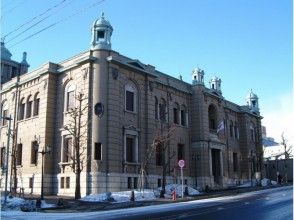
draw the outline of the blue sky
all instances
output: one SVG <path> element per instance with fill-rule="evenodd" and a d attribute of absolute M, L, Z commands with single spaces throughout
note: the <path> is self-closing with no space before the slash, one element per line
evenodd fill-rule
<path fill-rule="evenodd" d="M 282 131 L 286 131 L 291 128 L 287 124 L 293 108 L 292 89 L 293 82 L 292 65 L 293 56 L 292 51 L 292 0 L 181 0 L 106 0 L 94 7 L 74 16 L 71 15 L 100 0 L 66 0 L 62 5 L 49 13 L 50 17 L 20 36 L 21 30 L 10 35 L 5 39 L 7 46 L 13 54 L 13 59 L 21 60 L 23 50 L 27 52 L 31 70 L 49 61 L 59 62 L 89 48 L 91 35 L 90 29 L 93 22 L 104 10 L 106 18 L 111 22 L 114 29 L 112 37 L 112 49 L 132 58 L 154 65 L 159 70 L 176 77 L 181 73 L 185 81 L 190 82 L 192 69 L 197 67 L 204 69 L 206 85 L 211 77 L 215 75 L 221 78 L 223 94 L 225 98 L 239 104 L 245 104 L 245 97 L 251 88 L 259 96 L 261 112 L 265 116 L 264 122 L 270 135 L 278 139 Z M 2 36 L 49 8 L 61 2 L 61 0 L 44 1 L 36 0 L 2 0 L 1 35 Z M 13 45 L 27 36 L 63 18 L 69 19 L 17 45 Z M 285 118 L 285 122 L 281 122 L 281 113 Z M 17 35 L 16 39 L 10 40 Z"/>

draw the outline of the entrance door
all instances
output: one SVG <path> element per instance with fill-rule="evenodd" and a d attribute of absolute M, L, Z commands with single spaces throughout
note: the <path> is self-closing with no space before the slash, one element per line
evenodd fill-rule
<path fill-rule="evenodd" d="M 218 149 L 211 149 L 212 161 L 212 173 L 214 177 L 214 182 L 218 184 L 220 184 L 221 176 L 221 171 L 220 154 L 220 150 Z"/>

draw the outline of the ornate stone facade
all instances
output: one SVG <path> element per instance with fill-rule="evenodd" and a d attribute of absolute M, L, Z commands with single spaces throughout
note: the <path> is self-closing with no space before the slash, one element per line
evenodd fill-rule
<path fill-rule="evenodd" d="M 203 189 L 207 185 L 212 188 L 225 187 L 231 184 L 252 178 L 254 173 L 260 171 L 262 154 L 261 131 L 261 117 L 258 110 L 258 96 L 250 95 L 248 105 L 240 106 L 225 99 L 221 92 L 221 81 L 218 77 L 211 81 L 211 87 L 207 88 L 204 83 L 204 71 L 199 69 L 192 72 L 192 85 L 156 70 L 153 66 L 144 64 L 137 60 L 126 57 L 111 49 L 110 38 L 113 30 L 109 22 L 103 16 L 94 23 L 91 50 L 79 54 L 60 63 L 48 63 L 35 70 L 16 77 L 1 85 L 1 115 L 12 116 L 12 131 L 15 135 L 11 145 L 22 146 L 18 153 L 20 158 L 17 168 L 18 187 L 23 187 L 27 193 L 40 193 L 41 167 L 41 154 L 35 159 L 34 143 L 38 142 L 39 150 L 48 145 L 52 147 L 52 152 L 44 156 L 45 194 L 74 195 L 75 177 L 68 154 L 70 147 L 71 132 L 64 128 L 69 122 L 68 109 L 69 105 L 77 106 L 77 102 L 73 97 L 81 92 L 84 96 L 83 107 L 87 106 L 80 119 L 88 125 L 80 129 L 84 134 L 85 164 L 81 177 L 82 195 L 101 192 L 123 190 L 138 187 L 140 180 L 140 169 L 152 144 L 159 133 L 170 129 L 174 131 L 167 142 L 166 158 L 171 158 L 167 164 L 167 183 L 179 182 L 179 169 L 177 163 L 180 158 L 185 160 L 184 174 L 186 183 Z M 163 167 L 157 152 L 153 153 L 146 170 L 148 177 L 144 182 L 145 187 L 154 188 L 161 184 Z M 8 124 L 2 119 L 0 128 L 1 148 L 6 149 Z M 2 166 L 6 160 L 1 159 Z"/>

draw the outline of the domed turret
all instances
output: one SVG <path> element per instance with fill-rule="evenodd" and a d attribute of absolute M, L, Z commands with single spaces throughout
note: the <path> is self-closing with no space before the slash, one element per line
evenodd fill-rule
<path fill-rule="evenodd" d="M 113 29 L 110 23 L 104 17 L 104 13 L 102 13 L 101 17 L 94 22 L 92 28 L 92 36 L 91 49 L 93 50 L 100 49 L 111 50 L 111 37 Z"/>
<path fill-rule="evenodd" d="M 1 42 L 1 59 L 10 61 L 12 56 L 12 54 L 10 52 L 5 46 L 4 42 Z"/>
<path fill-rule="evenodd" d="M 192 84 L 195 85 L 204 85 L 204 71 L 199 68 L 195 69 L 192 72 Z"/>
<path fill-rule="evenodd" d="M 249 94 L 246 97 L 246 99 L 247 105 L 252 112 L 254 112 L 258 113 L 259 111 L 258 96 L 255 94 L 254 94 L 252 90 L 251 90 Z"/>
<path fill-rule="evenodd" d="M 217 91 L 216 92 L 221 94 L 222 93 L 221 88 L 221 79 L 215 76 L 210 80 L 210 89 L 215 90 L 213 91 Z"/>

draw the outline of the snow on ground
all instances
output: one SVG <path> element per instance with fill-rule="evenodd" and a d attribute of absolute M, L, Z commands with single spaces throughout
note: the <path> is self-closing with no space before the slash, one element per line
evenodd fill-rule
<path fill-rule="evenodd" d="M 270 180 L 266 178 L 264 178 L 261 180 L 261 184 L 264 188 L 264 186 L 272 185 L 276 185 L 277 183 L 276 181 Z M 242 187 L 240 188 L 245 187 L 251 187 L 251 181 L 247 181 L 242 184 L 236 187 Z M 253 180 L 252 181 L 253 186 L 256 186 L 256 182 L 257 181 Z"/>
<path fill-rule="evenodd" d="M 141 191 L 142 192 L 136 190 L 134 191 L 135 195 L 135 201 L 142 201 L 153 200 L 159 197 L 161 188 L 159 188 L 155 190 L 145 189 Z M 131 193 L 131 191 L 123 191 L 121 192 L 112 192 L 110 197 L 114 199 L 115 202 L 123 202 L 130 201 Z M 174 190 L 176 190 L 176 194 L 181 197 L 182 191 L 182 185 L 178 184 L 169 184 L 168 186 L 167 184 L 165 188 L 166 192 L 165 197 L 167 198 L 171 198 L 171 195 Z M 103 201 L 107 201 L 108 195 L 107 197 L 107 193 L 103 193 L 101 194 L 94 194 L 83 197 L 81 200 L 86 201 L 94 202 Z M 200 194 L 200 192 L 191 187 L 190 187 L 186 185 L 184 185 L 184 191 L 186 186 L 187 187 L 188 187 L 188 192 L 190 196 Z"/>
<path fill-rule="evenodd" d="M 165 186 L 165 196 L 166 198 L 170 198 L 172 194 L 172 193 L 175 189 L 177 196 L 181 196 L 182 194 L 182 185 L 180 184 L 169 184 Z M 200 194 L 201 193 L 197 190 L 193 188 L 186 185 L 183 186 L 185 192 L 185 188 L 188 187 L 188 194 L 191 196 Z M 158 188 L 157 193 L 156 191 L 156 196 L 160 197 L 159 196 L 160 192 L 161 188 L 162 187 Z"/>
<path fill-rule="evenodd" d="M 141 192 L 136 190 L 134 191 L 135 197 L 135 201 L 152 200 L 156 199 L 155 195 L 153 191 L 153 190 L 148 189 L 144 189 L 144 191 L 142 190 Z M 113 192 L 110 197 L 114 199 L 115 202 L 125 202 L 130 201 L 131 193 L 131 191 L 122 191 L 120 192 Z M 103 194 L 94 194 L 83 197 L 81 200 L 86 201 L 94 202 L 103 201 L 107 201 L 107 197 L 108 198 L 106 193 L 101 193 Z"/>
<path fill-rule="evenodd" d="M 36 201 L 37 200 L 27 200 L 20 198 L 16 197 L 12 197 L 12 198 L 7 197 L 7 203 L 4 210 L 11 211 L 21 210 L 21 207 L 24 206 L 28 206 L 35 207 Z M 56 205 L 54 204 L 49 204 L 44 201 L 46 200 L 42 200 L 41 203 L 41 208 L 47 208 L 56 207 Z M 4 197 L 1 197 L 1 201 L 2 207 L 4 204 Z"/>
<path fill-rule="evenodd" d="M 21 198 L 13 197 L 11 198 L 7 197 L 7 200 L 6 209 L 15 210 L 20 210 L 20 207 L 25 204 L 25 200 Z M 4 204 L 4 197 L 1 197 L 1 204 Z"/>

